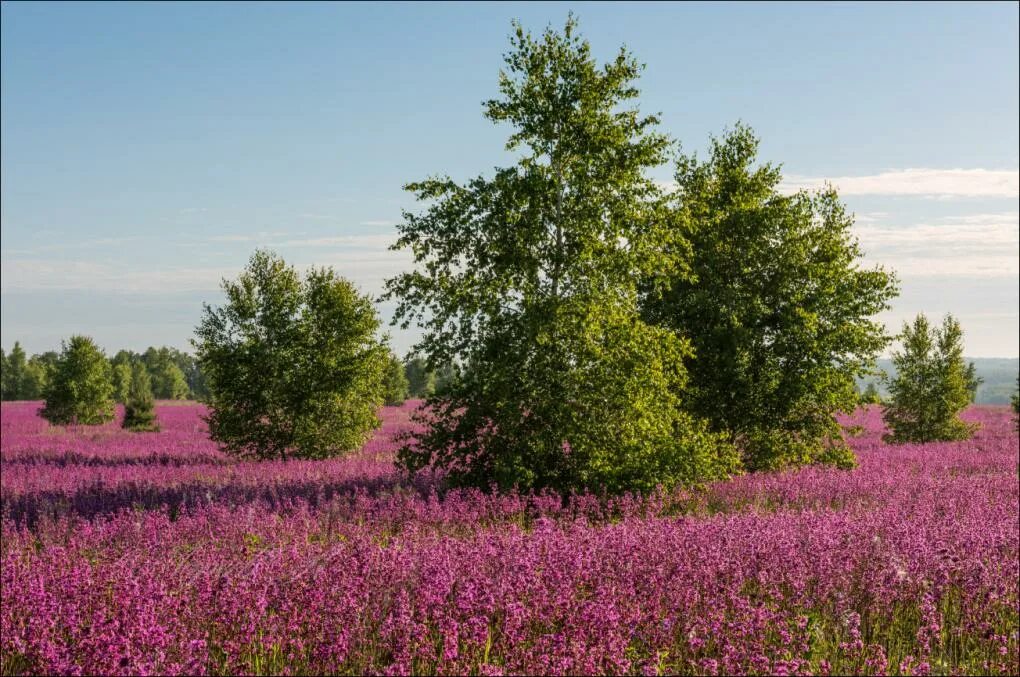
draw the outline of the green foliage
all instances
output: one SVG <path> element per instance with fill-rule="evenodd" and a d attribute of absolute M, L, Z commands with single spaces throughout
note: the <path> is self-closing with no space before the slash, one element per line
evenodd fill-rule
<path fill-rule="evenodd" d="M 450 387 L 460 378 L 460 371 L 456 363 L 448 362 L 438 368 L 435 373 L 435 384 L 434 393 L 439 394 L 447 392 Z"/>
<path fill-rule="evenodd" d="M 169 347 L 168 351 L 171 358 L 183 374 L 189 392 L 188 397 L 195 400 L 204 401 L 208 394 L 208 390 L 206 384 L 204 375 L 201 370 L 195 357 L 187 353 Z"/>
<path fill-rule="evenodd" d="M 36 400 L 41 398 L 44 392 L 49 379 L 50 369 L 48 365 L 37 356 L 33 356 L 26 364 L 20 397 L 17 399 L 28 400 Z"/>
<path fill-rule="evenodd" d="M 23 396 L 24 384 L 26 379 L 27 357 L 19 342 L 15 342 L 11 352 L 5 359 L 3 365 L 2 400 L 16 400 L 27 399 Z"/>
<path fill-rule="evenodd" d="M 1011 405 L 1015 415 L 1018 432 L 1020 432 L 1020 390 L 1011 396 Z M 1018 389 L 1020 389 L 1020 376 L 1018 376 L 1017 381 Z"/>
<path fill-rule="evenodd" d="M 976 374 L 976 366 L 974 362 L 969 362 L 965 370 L 964 377 L 967 389 L 970 395 L 970 403 L 974 403 L 976 401 L 978 389 L 985 380 Z"/>
<path fill-rule="evenodd" d="M 203 319 L 196 331 L 197 360 L 209 386 L 209 433 L 227 451 L 241 456 L 285 459 L 289 457 L 324 458 L 359 448 L 379 423 L 375 412 L 381 403 L 381 384 L 389 350 L 376 336 L 380 323 L 369 297 L 358 294 L 354 286 L 329 268 L 309 270 L 302 281 L 295 269 L 270 252 L 257 251 L 237 281 L 223 281 L 227 302 L 222 308 L 205 307 Z"/>
<path fill-rule="evenodd" d="M 905 324 L 901 335 L 902 349 L 892 355 L 897 374 L 889 383 L 890 398 L 883 412 L 884 421 L 891 431 L 884 439 L 893 443 L 959 440 L 969 438 L 974 428 L 958 418 L 958 413 L 971 402 L 971 392 L 968 388 L 966 367 L 962 357 L 962 331 L 958 322 L 950 314 L 945 317 L 941 328 L 931 326 L 924 314 L 919 314 L 911 325 Z"/>
<path fill-rule="evenodd" d="M 110 361 L 114 368 L 122 364 L 126 365 L 130 368 L 135 362 L 141 359 L 141 355 L 125 349 L 120 349 Z"/>
<path fill-rule="evenodd" d="M 404 367 L 399 358 L 391 353 L 388 358 L 383 377 L 383 399 L 385 404 L 389 406 L 402 405 L 409 395 L 409 384 L 404 372 Z"/>
<path fill-rule="evenodd" d="M 111 360 L 112 368 L 112 376 L 114 387 L 114 395 L 115 401 L 122 404 L 127 402 L 132 380 L 132 366 L 130 363 L 120 362 L 115 363 Z"/>
<path fill-rule="evenodd" d="M 75 424 L 96 425 L 112 420 L 114 413 L 112 374 L 110 364 L 91 338 L 79 335 L 71 337 L 69 341 L 63 344 L 61 353 L 44 392 L 45 404 L 39 414 L 53 425 Z"/>
<path fill-rule="evenodd" d="M 784 195 L 780 190 L 782 177 L 778 166 L 757 163 L 758 140 L 750 129 L 740 124 L 720 139 L 713 138 L 708 159 L 700 162 L 694 155 L 679 155 L 669 224 L 685 238 L 664 241 L 663 251 L 675 261 L 664 291 L 656 278 L 644 283 L 644 313 L 646 320 L 691 340 L 695 359 L 689 363 L 688 409 L 739 445 L 747 469 L 771 469 L 816 462 L 848 465 L 853 455 L 842 445 L 835 413 L 856 408 L 855 376 L 865 373 L 889 340 L 881 324 L 872 319 L 897 292 L 895 278 L 881 268 L 862 269 L 860 248 L 851 231 L 853 221 L 833 189 Z"/>
<path fill-rule="evenodd" d="M 183 372 L 174 360 L 174 356 L 170 349 L 165 347 L 159 349 L 151 347 L 143 354 L 142 359 L 149 372 L 152 382 L 153 395 L 158 399 L 186 399 L 189 394 L 189 388 Z"/>
<path fill-rule="evenodd" d="M 55 356 L 54 352 L 41 355 L 36 355 L 26 360 L 26 353 L 21 347 L 19 342 L 16 342 L 10 355 L 6 356 L 0 350 L 0 394 L 3 400 L 36 400 L 41 398 L 47 384 L 52 367 L 50 356 Z"/>
<path fill-rule="evenodd" d="M 626 105 L 637 97 L 638 63 L 624 50 L 599 68 L 587 43 L 575 35 L 576 22 L 570 16 L 562 33 L 549 29 L 536 39 L 517 24 L 499 81 L 501 98 L 485 103 L 485 117 L 513 127 L 506 148 L 520 157 L 516 165 L 461 185 L 448 178 L 431 178 L 405 187 L 429 205 L 422 214 L 406 213 L 395 249 L 410 249 L 418 268 L 388 281 L 386 298 L 399 298 L 395 321 L 421 323 L 425 332 L 415 351 L 433 365 L 447 365 L 452 372 L 421 414 L 427 429 L 400 451 L 399 462 L 410 472 L 427 466 L 443 468 L 452 484 L 530 488 L 636 490 L 723 477 L 737 468 L 735 451 L 680 407 L 687 343 L 671 332 L 647 325 L 640 318 L 636 281 L 657 271 L 678 273 L 676 259 L 661 254 L 657 244 L 679 236 L 663 227 L 664 201 L 660 190 L 645 172 L 666 162 L 670 141 L 654 130 L 658 120 Z M 467 365 L 458 375 L 453 364 Z"/>
<path fill-rule="evenodd" d="M 144 364 L 139 361 L 134 363 L 130 369 L 130 381 L 127 396 L 125 400 L 125 414 L 122 427 L 135 431 L 159 431 L 159 426 L 155 416 L 153 396 L 150 377 Z M 125 367 L 121 363 L 117 368 Z"/>
<path fill-rule="evenodd" d="M 859 403 L 862 405 L 866 405 L 881 404 L 882 400 L 876 384 L 869 381 L 864 391 L 859 398 Z"/>
<path fill-rule="evenodd" d="M 404 371 L 408 384 L 410 397 L 417 398 L 425 398 L 433 394 L 436 389 L 436 373 L 428 368 L 428 366 L 424 359 L 420 357 L 415 357 L 407 361 L 404 366 Z"/>

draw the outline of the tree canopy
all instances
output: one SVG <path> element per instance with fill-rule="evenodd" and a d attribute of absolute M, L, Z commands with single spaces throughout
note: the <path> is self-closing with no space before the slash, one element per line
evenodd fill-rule
<path fill-rule="evenodd" d="M 945 317 L 941 327 L 932 327 L 925 314 L 918 314 L 912 324 L 904 324 L 900 339 L 903 346 L 892 355 L 897 374 L 888 385 L 890 396 L 883 412 L 883 418 L 890 431 L 885 439 L 893 443 L 945 441 L 969 438 L 975 427 L 959 419 L 958 415 L 971 401 L 971 392 L 968 387 L 967 368 L 963 360 L 962 331 L 957 320 L 951 314 Z"/>
<path fill-rule="evenodd" d="M 154 400 L 149 373 L 144 364 L 137 360 L 131 365 L 130 370 L 131 377 L 125 402 L 125 413 L 122 427 L 135 431 L 159 431 L 159 425 L 156 419 L 154 408 Z"/>
<path fill-rule="evenodd" d="M 861 266 L 861 251 L 851 231 L 853 220 L 831 187 L 812 194 L 802 191 L 789 196 L 781 190 L 782 176 L 777 166 L 756 163 L 759 141 L 748 127 L 740 125 L 720 138 L 713 138 L 707 160 L 682 154 L 677 158 L 676 187 L 670 198 L 670 226 L 683 237 L 664 240 L 664 252 L 676 261 L 664 293 L 655 278 L 646 283 L 643 307 L 646 320 L 690 340 L 694 357 L 686 362 L 690 375 L 684 406 L 740 447 L 746 469 L 768 469 L 821 461 L 851 466 L 854 457 L 842 442 L 834 412 L 852 410 L 857 404 L 854 376 L 863 375 L 890 339 L 874 318 L 897 292 L 895 277 L 879 267 L 868 269 Z"/>
<path fill-rule="evenodd" d="M 39 414 L 53 424 L 76 424 L 95 425 L 104 423 L 114 418 L 113 384 L 110 363 L 90 337 L 75 335 L 63 344 L 62 350 L 44 393 L 45 403 Z"/>
<path fill-rule="evenodd" d="M 422 418 L 425 431 L 401 450 L 400 461 L 409 471 L 428 466 L 442 468 L 454 484 L 629 490 L 721 477 L 737 468 L 734 450 L 681 408 L 688 342 L 674 332 L 644 323 L 639 314 L 637 281 L 659 273 L 683 275 L 683 265 L 661 252 L 660 243 L 680 236 L 664 226 L 665 200 L 647 171 L 666 163 L 671 141 L 656 130 L 657 116 L 642 116 L 633 103 L 640 66 L 625 49 L 600 67 L 571 16 L 560 33 L 550 28 L 537 38 L 516 24 L 499 82 L 500 97 L 484 103 L 484 116 L 512 127 L 506 149 L 517 154 L 517 163 L 461 184 L 447 177 L 434 177 L 405 186 L 427 205 L 421 213 L 406 212 L 395 248 L 411 250 L 416 269 L 387 281 L 387 298 L 397 298 L 396 322 L 422 324 L 424 336 L 414 349 L 432 365 L 469 364 L 449 385 L 430 398 Z"/>
<path fill-rule="evenodd" d="M 275 254 L 258 250 L 237 280 L 222 282 L 227 302 L 217 309 L 206 305 L 194 342 L 199 366 L 207 378 L 210 434 L 228 452 L 248 457 L 285 459 L 289 457 L 324 458 L 359 449 L 379 422 L 375 412 L 382 402 L 381 384 L 389 350 L 376 335 L 380 323 L 369 297 L 360 295 L 354 286 L 329 268 L 311 268 L 303 278 Z"/>
<path fill-rule="evenodd" d="M 383 395 L 384 403 L 388 406 L 402 405 L 409 395 L 409 384 L 405 374 L 404 365 L 395 354 L 389 354 L 383 377 Z"/>

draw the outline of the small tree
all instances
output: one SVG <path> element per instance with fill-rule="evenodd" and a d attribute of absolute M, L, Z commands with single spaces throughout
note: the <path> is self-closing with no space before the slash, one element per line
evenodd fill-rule
<path fill-rule="evenodd" d="M 96 425 L 109 421 L 114 417 L 113 387 L 110 363 L 91 338 L 83 336 L 72 336 L 68 342 L 64 343 L 54 371 L 44 392 L 45 404 L 39 414 L 52 424 L 59 425 L 75 424 Z"/>
<path fill-rule="evenodd" d="M 154 410 L 154 399 L 151 387 L 151 381 L 146 367 L 140 362 L 135 362 L 131 368 L 131 378 L 125 404 L 125 413 L 122 426 L 133 431 L 158 431 L 159 427 Z"/>
<path fill-rule="evenodd" d="M 881 396 L 874 382 L 868 382 L 868 383 L 864 391 L 860 397 L 860 404 L 865 405 L 881 404 Z"/>
<path fill-rule="evenodd" d="M 128 398 L 131 386 L 133 369 L 130 363 L 121 362 L 112 364 L 112 375 L 114 386 L 114 397 L 117 403 L 126 403 Z"/>
<path fill-rule="evenodd" d="M 957 414 L 971 402 L 962 353 L 962 331 L 958 322 L 950 315 L 946 315 L 941 328 L 932 327 L 924 314 L 919 314 L 911 325 L 905 324 L 901 335 L 902 349 L 892 355 L 897 374 L 889 383 L 889 400 L 883 412 L 883 418 L 891 432 L 884 437 L 892 443 L 943 441 L 965 439 L 970 436 L 975 427 L 960 420 Z"/>
<path fill-rule="evenodd" d="M 4 389 L 1 399 L 8 400 L 18 400 L 27 399 L 24 395 L 24 389 L 26 377 L 27 357 L 19 342 L 15 342 L 11 352 L 6 359 L 3 372 L 3 383 Z"/>
<path fill-rule="evenodd" d="M 353 285 L 329 268 L 313 268 L 301 279 L 295 269 L 270 252 L 257 250 L 238 280 L 222 282 L 227 301 L 220 309 L 205 305 L 203 320 L 196 331 L 197 360 L 208 381 L 210 413 L 208 419 L 211 437 L 230 453 L 248 457 L 285 459 L 289 457 L 324 458 L 359 448 L 379 423 L 376 413 L 382 402 L 381 384 L 389 350 L 376 335 L 380 323 L 370 298 L 359 294 Z"/>
<path fill-rule="evenodd" d="M 1017 377 L 1018 392 L 1017 392 L 1012 395 L 1011 400 L 1012 407 L 1014 414 L 1018 432 L 1020 432 L 1020 376 Z"/>
<path fill-rule="evenodd" d="M 985 380 L 977 375 L 974 362 L 969 362 L 965 371 L 965 380 L 967 389 L 970 395 L 970 402 L 973 403 L 976 401 L 977 393 L 980 386 Z"/>
<path fill-rule="evenodd" d="M 170 349 L 150 347 L 143 355 L 142 359 L 149 372 L 152 383 L 154 397 L 158 399 L 186 399 L 189 394 L 189 389 L 185 375 L 175 361 Z"/>
<path fill-rule="evenodd" d="M 404 373 L 404 367 L 396 355 L 390 354 L 383 377 L 383 395 L 384 403 L 388 406 L 398 406 L 404 403 L 408 396 L 409 388 L 408 381 Z"/>
<path fill-rule="evenodd" d="M 424 359 L 420 357 L 415 357 L 407 361 L 404 366 L 404 373 L 409 385 L 409 393 L 411 397 L 418 398 L 424 398 L 432 395 L 436 388 L 436 376 L 435 372 L 429 369 Z"/>
<path fill-rule="evenodd" d="M 435 382 L 433 392 L 438 395 L 448 392 L 450 388 L 454 385 L 460 377 L 460 370 L 458 366 L 455 362 L 445 362 L 435 373 Z"/>

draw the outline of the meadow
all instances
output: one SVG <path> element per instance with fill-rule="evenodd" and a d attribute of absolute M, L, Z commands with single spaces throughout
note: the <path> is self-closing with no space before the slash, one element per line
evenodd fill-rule
<path fill-rule="evenodd" d="M 201 405 L 157 405 L 162 433 L 129 433 L 111 424 L 77 428 L 51 427 L 36 415 L 39 402 L 3 402 L 0 419 L 0 500 L 2 504 L 0 670 L 4 674 L 507 674 L 622 673 L 663 674 L 1020 674 L 1020 497 L 1018 436 L 1008 408 L 970 407 L 962 418 L 982 423 L 974 438 L 963 442 L 892 446 L 883 443 L 880 411 L 874 407 L 843 418 L 861 465 L 853 471 L 819 468 L 741 476 L 729 482 L 641 497 L 440 491 L 440 478 L 424 473 L 408 481 L 391 463 L 416 402 L 382 410 L 383 425 L 358 455 L 332 461 L 237 462 L 220 453 L 206 435 Z"/>

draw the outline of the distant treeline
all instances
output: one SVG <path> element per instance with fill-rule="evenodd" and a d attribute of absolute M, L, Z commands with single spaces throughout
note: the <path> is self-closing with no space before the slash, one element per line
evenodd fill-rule
<path fill-rule="evenodd" d="M 150 377 L 154 397 L 158 399 L 185 399 L 202 400 L 208 393 L 205 381 L 194 357 L 186 352 L 165 347 L 150 347 L 142 353 L 121 349 L 110 359 L 116 398 L 122 402 L 130 382 L 131 368 L 136 361 L 143 364 Z M 48 351 L 29 357 L 17 341 L 9 354 L 0 348 L 0 394 L 3 400 L 32 400 L 41 399 L 58 360 L 59 352 Z"/>
<path fill-rule="evenodd" d="M 150 347 L 142 353 L 121 349 L 110 359 L 116 399 L 122 402 L 128 388 L 131 366 L 136 362 L 143 364 L 150 377 L 154 398 L 204 401 L 208 394 L 206 380 L 195 357 L 187 352 L 166 346 Z M 29 356 L 16 341 L 9 354 L 0 347 L 0 400 L 42 400 L 45 388 L 56 365 L 59 355 L 58 351 L 49 351 Z M 404 397 L 423 398 L 444 389 L 460 372 L 454 364 L 435 370 L 429 369 L 422 358 L 407 359 L 401 363 L 407 388 L 398 387 Z"/>
<path fill-rule="evenodd" d="M 1008 404 L 1017 387 L 1017 374 L 1020 369 L 1020 358 L 964 358 L 967 362 L 973 364 L 976 375 L 981 381 L 977 387 L 975 404 Z M 861 391 L 865 390 L 869 384 L 874 384 L 882 398 L 887 398 L 888 392 L 885 385 L 878 376 L 858 378 L 857 383 Z M 878 359 L 877 368 L 887 373 L 891 379 L 896 373 L 895 367 L 890 359 Z"/>

